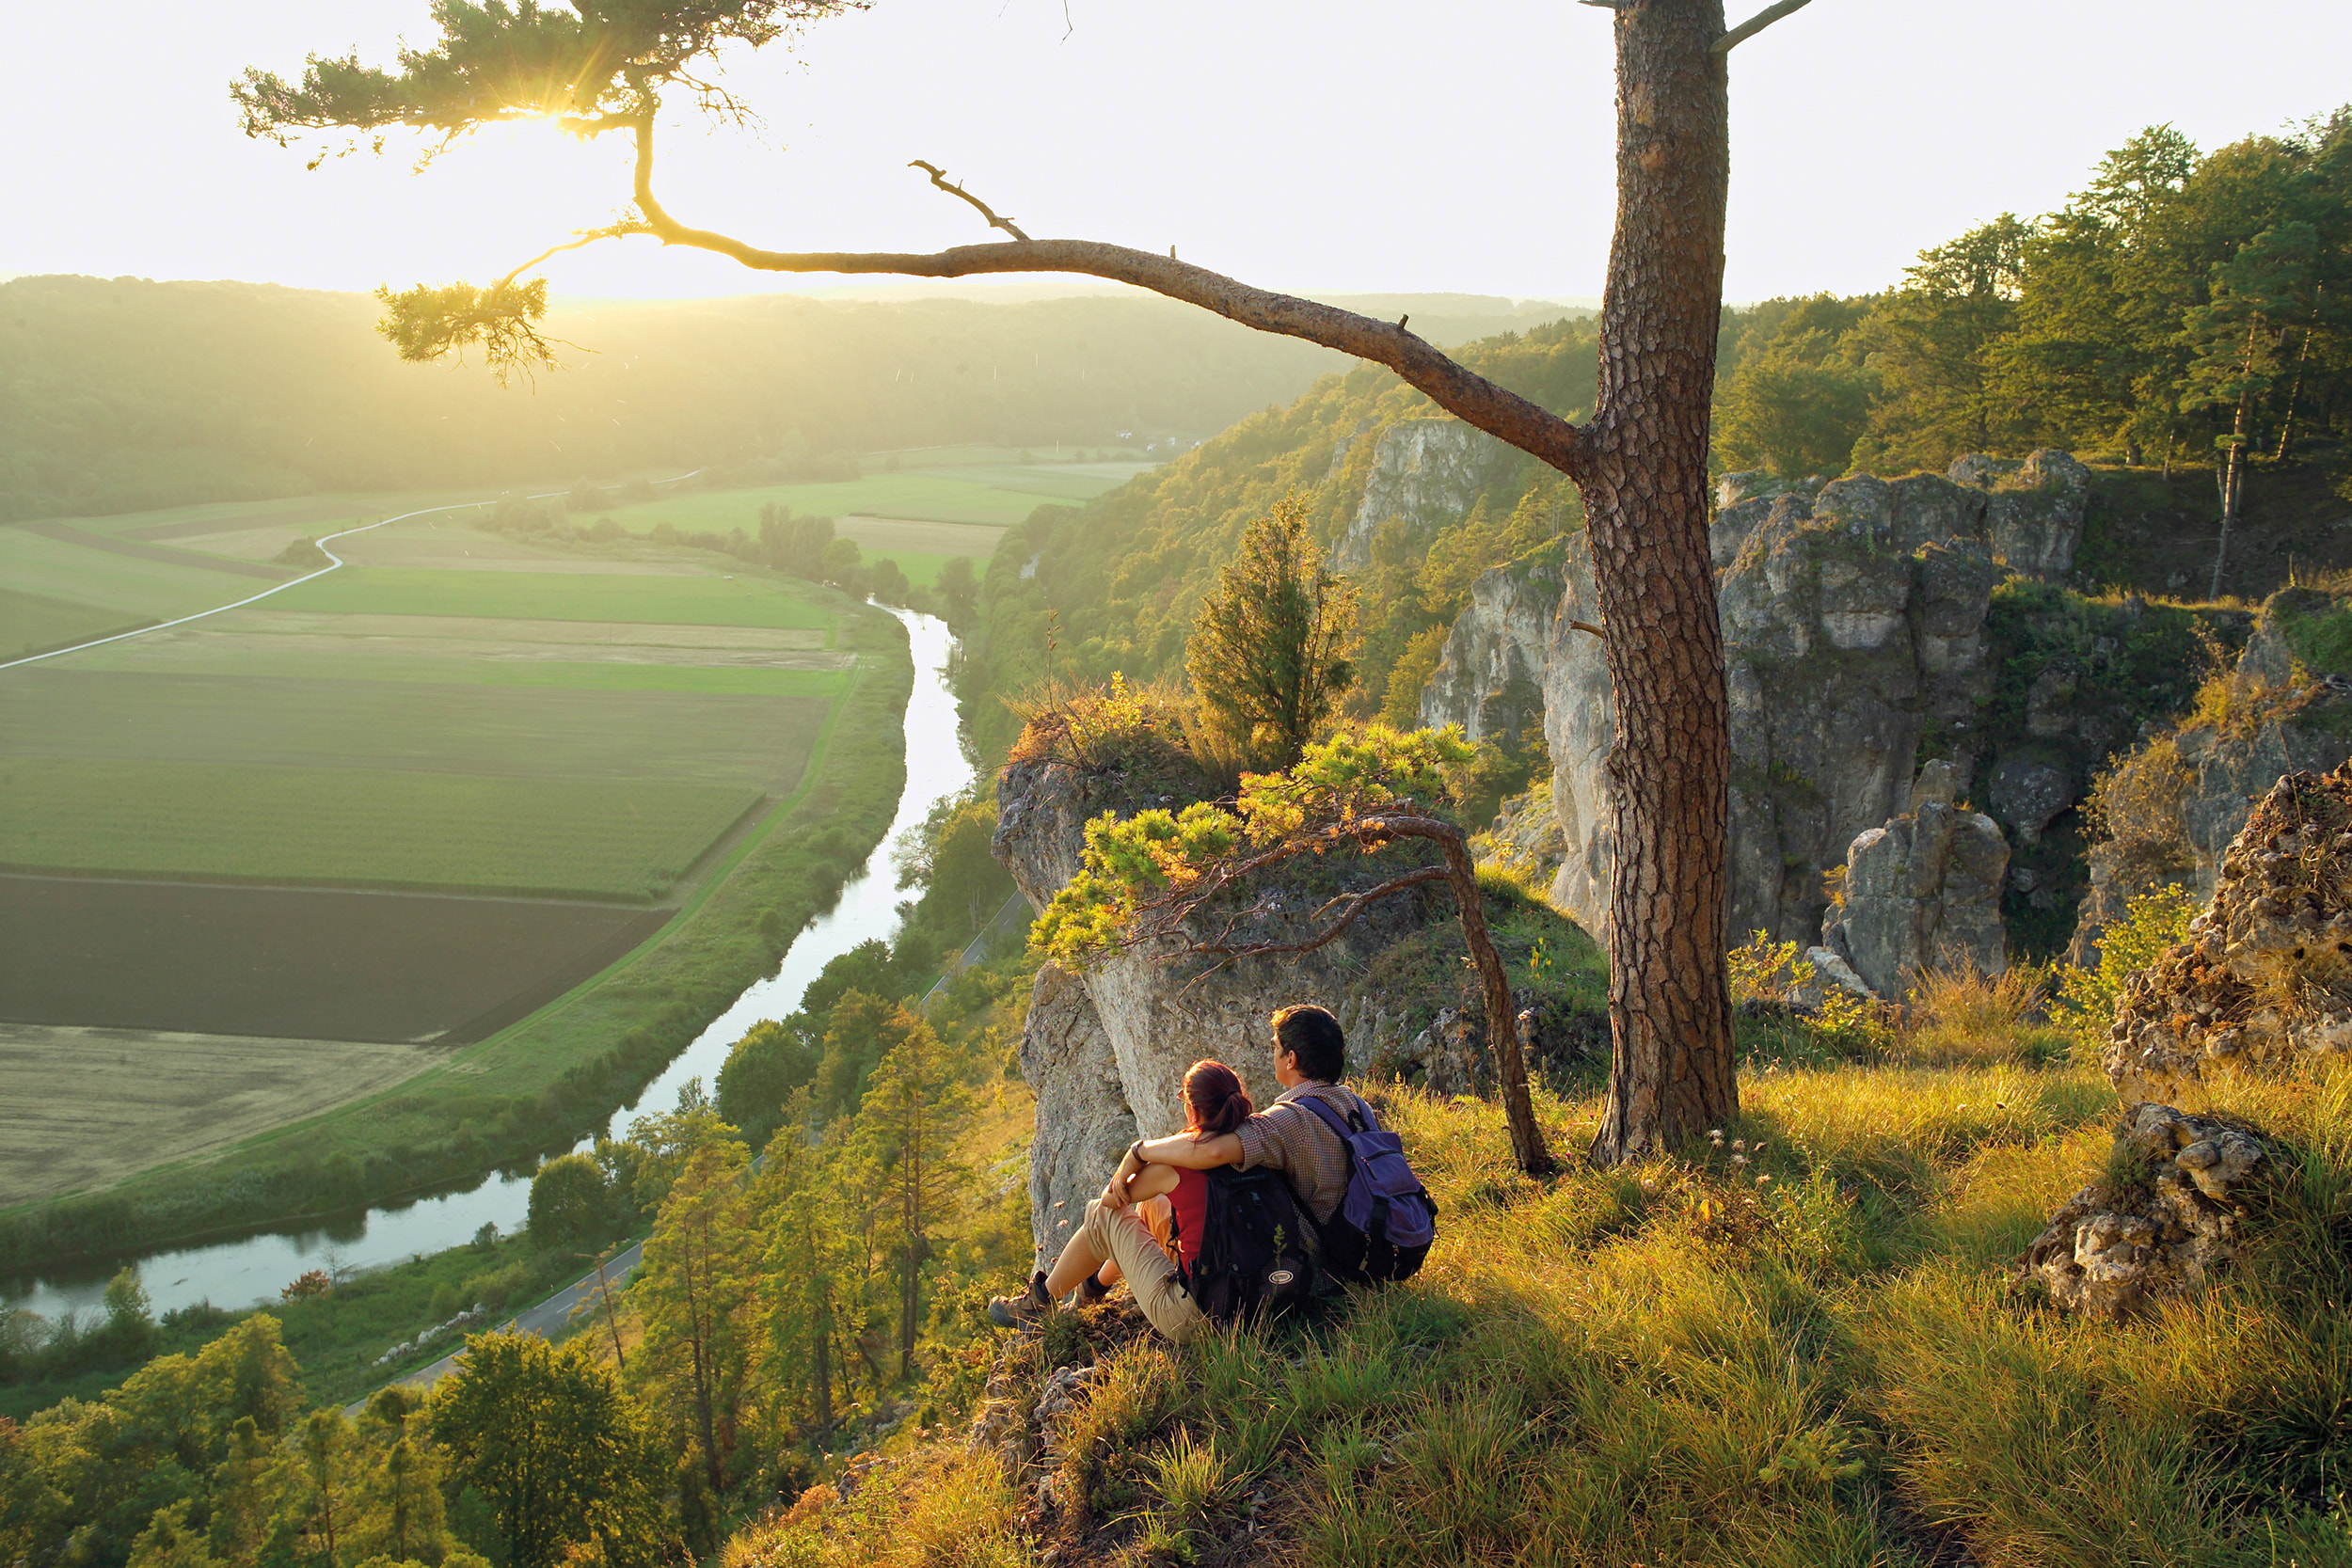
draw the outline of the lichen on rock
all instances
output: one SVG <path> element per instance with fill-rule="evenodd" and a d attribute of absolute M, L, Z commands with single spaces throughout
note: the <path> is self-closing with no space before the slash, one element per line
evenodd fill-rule
<path fill-rule="evenodd" d="M 2135 1170 L 2137 1180 L 2099 1181 L 2078 1191 L 2056 1212 L 2011 1275 L 2012 1287 L 2040 1283 L 2059 1309 L 2115 1320 L 2196 1291 L 2243 1253 L 2249 1182 L 2276 1164 L 2270 1140 L 2241 1122 L 2185 1114 L 2165 1104 L 2143 1102 L 2127 1106 L 2117 1134 L 2119 1162 Z"/>
<path fill-rule="evenodd" d="M 2277 1072 L 2305 1060 L 2352 1055 L 2352 762 L 2327 772 L 2280 776 L 2222 856 L 2212 903 L 2190 924 L 2190 936 L 2126 983 L 2102 1060 L 2108 1076 L 2128 1098 L 2168 1095 L 2200 1082 L 2213 1064 Z"/>

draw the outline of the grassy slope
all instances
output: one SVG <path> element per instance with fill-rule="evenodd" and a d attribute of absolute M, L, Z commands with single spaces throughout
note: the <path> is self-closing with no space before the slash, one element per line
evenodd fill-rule
<path fill-rule="evenodd" d="M 1411 1285 L 1359 1296 L 1330 1323 L 1212 1338 L 1178 1352 L 1152 1340 L 1115 1302 L 1007 1343 L 993 1393 L 1025 1414 L 1056 1366 L 1094 1363 L 1094 1381 L 1042 1457 L 1009 1482 L 995 1455 L 904 1433 L 892 1446 L 899 1465 L 841 1505 L 824 1489 L 737 1536 L 726 1564 L 1134 1563 L 1502 1561 L 1576 1564 L 2307 1563 L 2352 1561 L 2352 1520 L 2341 1495 L 2352 1449 L 2342 1378 L 2352 1335 L 2337 1306 L 2352 1284 L 2352 1082 L 2241 1088 L 2231 1102 L 2309 1152 L 2276 1193 L 2266 1252 L 2215 1295 L 2124 1328 L 2060 1320 L 2004 1294 L 2003 1274 L 2060 1200 L 2103 1169 L 2117 1102 L 2095 1073 L 2027 1065 L 2045 1046 L 2029 1030 L 1971 1041 L 1947 1031 L 1867 1065 L 1748 1066 L 1741 1119 L 1682 1159 L 1533 1181 L 1512 1170 L 1500 1113 L 1488 1103 L 1391 1091 L 1388 1110 L 1441 1207 L 1438 1247 Z M 1589 1138 L 1601 1109 L 1591 1086 L 1537 1103 L 1557 1149 Z"/>

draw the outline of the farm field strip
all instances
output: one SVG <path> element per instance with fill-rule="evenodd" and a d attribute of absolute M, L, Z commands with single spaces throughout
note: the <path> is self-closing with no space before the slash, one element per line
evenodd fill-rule
<path fill-rule="evenodd" d="M 303 679 L 562 687 L 618 690 L 658 689 L 784 695 L 823 695 L 836 689 L 840 673 L 853 667 L 856 656 L 845 651 L 733 651 L 599 644 L 524 643 L 456 639 L 373 639 L 361 648 L 343 639 L 321 636 L 259 639 L 212 633 L 191 633 L 143 647 L 95 650 L 77 663 L 80 670 L 280 677 L 297 659 Z"/>
<path fill-rule="evenodd" d="M 1024 521 L 1039 505 L 1070 503 L 1115 486 L 1107 482 L 1080 492 L 1076 484 L 1042 489 L 1009 487 L 1007 481 L 939 478 L 926 473 L 885 473 L 847 481 L 796 483 L 686 493 L 604 512 L 636 532 L 665 519 L 683 531 L 756 530 L 760 506 L 772 503 L 800 515 L 840 516 L 850 514 L 905 520 L 1008 526 Z M 999 476 L 1005 470 L 975 470 Z"/>
<path fill-rule="evenodd" d="M 783 627 L 581 620 L 543 621 L 490 616 L 352 613 L 249 610 L 224 618 L 215 625 L 223 632 L 379 639 L 383 638 L 469 639 L 584 646 L 620 645 L 713 650 L 812 650 L 829 647 L 829 627 Z M 158 635 L 150 645 L 164 645 L 178 632 Z"/>
<path fill-rule="evenodd" d="M 0 683 L 0 758 L 46 757 L 146 765 L 175 762 L 282 766 L 400 776 L 420 772 L 553 779 L 659 780 L 746 785 L 780 795 L 798 780 L 828 698 L 419 683 L 362 682 L 34 667 Z"/>
<path fill-rule="evenodd" d="M 128 628 L 144 618 L 91 605 L 0 588 L 0 661 L 33 652 L 91 640 Z"/>
<path fill-rule="evenodd" d="M 762 801 L 763 792 L 739 786 L 552 778 L 522 779 L 436 773 L 45 758 L 0 760 L 0 794 L 12 803 L 0 824 L 0 865 L 9 869 L 326 885 L 418 887 L 650 899 L 662 895 L 719 837 Z"/>
<path fill-rule="evenodd" d="M 346 613 L 452 615 L 609 622 L 648 622 L 820 629 L 831 624 L 831 613 L 803 590 L 772 579 L 755 578 L 610 576 L 530 572 L 482 572 L 354 566 L 288 590 L 272 608 Z"/>
<path fill-rule="evenodd" d="M 89 606 L 94 610 L 113 612 L 118 622 L 182 614 L 250 594 L 256 585 L 247 578 L 194 564 L 161 562 L 117 554 L 14 526 L 0 526 L 0 580 L 15 593 Z"/>
<path fill-rule="evenodd" d="M 0 1023 L 0 1206 L 103 1186 L 154 1164 L 207 1154 L 277 1127 L 388 1089 L 447 1057 L 446 1050 L 408 1044 L 362 1043 Z"/>
<path fill-rule="evenodd" d="M 903 552 L 945 558 L 959 555 L 983 562 L 993 555 L 1005 529 L 993 525 L 923 522 L 870 516 L 852 514 L 835 519 L 837 535 L 855 541 L 870 557 L 896 556 Z"/>

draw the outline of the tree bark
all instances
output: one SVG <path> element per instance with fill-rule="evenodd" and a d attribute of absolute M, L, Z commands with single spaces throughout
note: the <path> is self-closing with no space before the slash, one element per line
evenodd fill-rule
<path fill-rule="evenodd" d="M 1609 758 L 1615 847 L 1610 938 L 1613 1057 L 1608 1101 L 1592 1154 L 1604 1164 L 1655 1154 L 1737 1114 L 1735 1055 L 1725 943 L 1728 709 L 1707 504 L 1709 416 L 1720 312 L 1728 169 L 1727 78 L 1724 56 L 1709 47 L 1724 31 L 1721 0 L 1645 0 L 1617 11 L 1618 214 L 1603 309 L 1599 406 L 1586 435 L 1590 470 L 1581 478 L 1618 731 Z"/>

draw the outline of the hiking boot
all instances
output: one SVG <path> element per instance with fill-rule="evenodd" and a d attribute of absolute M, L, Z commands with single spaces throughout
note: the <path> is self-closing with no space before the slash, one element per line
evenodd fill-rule
<path fill-rule="evenodd" d="M 1025 1291 L 1017 1295 L 993 1297 L 986 1309 L 991 1322 L 1001 1327 L 1015 1328 L 1027 1324 L 1053 1311 L 1056 1306 L 1045 1289 L 1045 1274 L 1041 1270 L 1033 1275 Z"/>
<path fill-rule="evenodd" d="M 1095 1275 L 1089 1275 L 1080 1284 L 1079 1292 L 1081 1306 L 1092 1306 L 1100 1304 L 1110 1294 L 1113 1287 L 1103 1284 Z"/>

